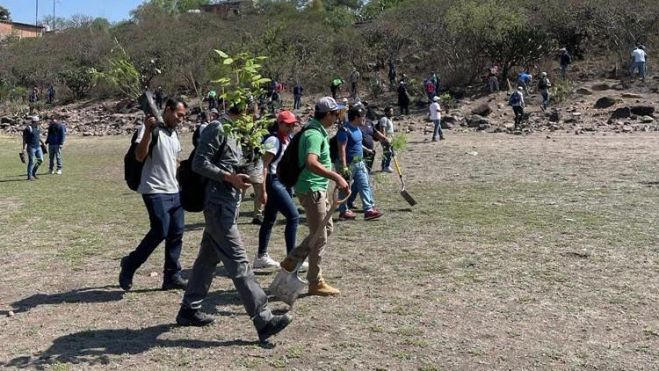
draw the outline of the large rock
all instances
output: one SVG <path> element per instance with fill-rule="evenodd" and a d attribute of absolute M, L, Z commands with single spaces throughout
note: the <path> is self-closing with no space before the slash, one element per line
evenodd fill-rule
<path fill-rule="evenodd" d="M 484 103 L 472 109 L 472 114 L 479 115 L 484 117 L 489 115 L 492 111 L 491 107 L 488 104 Z"/>
<path fill-rule="evenodd" d="M 607 96 L 606 96 L 597 100 L 594 107 L 600 109 L 608 108 L 616 104 L 616 100 L 614 98 Z"/>
<path fill-rule="evenodd" d="M 473 114 L 475 115 L 468 116 L 466 119 L 468 126 L 472 128 L 478 128 L 482 125 L 486 125 L 489 126 L 489 121 L 485 118 L 479 115 Z"/>
<path fill-rule="evenodd" d="M 603 83 L 598 83 L 600 84 L 596 84 L 592 85 L 591 89 L 597 91 L 611 90 L 611 86 L 609 84 Z"/>
<path fill-rule="evenodd" d="M 560 114 L 558 110 L 554 109 L 548 114 L 549 118 L 549 121 L 552 122 L 559 122 L 560 120 Z"/>
<path fill-rule="evenodd" d="M 586 88 L 580 88 L 576 90 L 576 93 L 582 95 L 592 95 L 593 93 L 592 91 Z"/>
<path fill-rule="evenodd" d="M 622 107 L 613 111 L 610 118 L 612 120 L 625 118 L 629 118 L 631 115 L 631 111 L 629 107 Z"/>
<path fill-rule="evenodd" d="M 631 107 L 631 113 L 632 113 L 639 116 L 653 116 L 655 110 L 654 106 L 646 105 L 638 105 L 640 106 L 635 106 Z"/>

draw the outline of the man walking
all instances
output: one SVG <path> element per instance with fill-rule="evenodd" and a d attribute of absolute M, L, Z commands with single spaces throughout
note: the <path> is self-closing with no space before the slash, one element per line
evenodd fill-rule
<path fill-rule="evenodd" d="M 405 80 L 401 80 L 398 87 L 397 91 L 398 97 L 398 103 L 400 110 L 400 115 L 409 115 L 409 110 L 410 98 Z"/>
<path fill-rule="evenodd" d="M 549 80 L 546 72 L 541 72 L 540 77 L 538 84 L 538 89 L 543 99 L 543 102 L 541 107 L 544 112 L 547 108 L 549 103 L 550 96 L 549 95 L 549 88 L 551 87 L 551 83 Z"/>
<path fill-rule="evenodd" d="M 35 115 L 31 117 L 31 123 L 23 130 L 23 138 L 21 154 L 24 156 L 26 150 L 28 154 L 27 175 L 27 180 L 32 181 L 38 179 L 37 171 L 43 160 L 43 155 L 41 145 L 39 122 L 39 117 Z"/>
<path fill-rule="evenodd" d="M 294 87 L 293 91 L 294 99 L 294 107 L 292 107 L 296 110 L 300 109 L 301 105 L 301 98 L 303 94 L 304 89 L 300 82 L 298 81 Z"/>
<path fill-rule="evenodd" d="M 566 48 L 561 48 L 560 51 L 560 56 L 559 60 L 561 75 L 561 79 L 564 80 L 566 79 L 566 75 L 568 67 L 571 63 L 571 57 Z"/>
<path fill-rule="evenodd" d="M 334 181 L 339 190 L 349 193 L 349 185 L 341 175 L 331 170 L 332 163 L 330 153 L 327 130 L 337 123 L 339 119 L 339 112 L 345 108 L 337 104 L 332 97 L 323 97 L 316 103 L 314 115 L 302 134 L 299 145 L 298 162 L 303 169 L 295 186 L 295 192 L 305 210 L 307 222 L 309 227 L 309 235 L 279 264 L 286 272 L 294 272 L 305 259 L 309 257 L 309 269 L 307 273 L 307 279 L 309 283 L 309 294 L 323 296 L 339 295 L 340 291 L 326 283 L 323 277 L 321 269 L 322 256 L 327 244 L 327 239 L 334 229 L 331 218 L 327 225 L 321 225 L 328 211 L 329 205 L 327 194 L 330 179 Z M 320 236 L 312 247 L 310 239 L 321 229 Z"/>
<path fill-rule="evenodd" d="M 645 68 L 646 60 L 646 53 L 642 46 L 637 44 L 636 48 L 633 50 L 632 54 L 633 62 L 631 72 L 633 78 L 634 73 L 637 69 L 641 80 L 641 81 L 645 81 L 646 67 Z"/>
<path fill-rule="evenodd" d="M 432 139 L 433 143 L 434 142 L 445 139 L 441 127 L 441 112 L 440 97 L 434 97 L 433 102 L 429 108 L 429 112 L 430 118 L 434 125 L 434 129 Z"/>
<path fill-rule="evenodd" d="M 258 333 L 259 340 L 263 342 L 284 329 L 292 320 L 291 315 L 273 315 L 267 304 L 267 296 L 259 285 L 249 264 L 237 224 L 241 195 L 241 191 L 250 186 L 250 176 L 242 173 L 243 168 L 238 166 L 243 160 L 242 146 L 239 138 L 225 134 L 222 127 L 226 124 L 231 125 L 245 114 L 244 108 L 234 105 L 221 118 L 219 123 L 212 123 L 203 131 L 193 162 L 193 170 L 209 179 L 206 191 L 204 214 L 206 223 L 198 256 L 193 266 L 189 283 L 176 319 L 178 324 L 184 326 L 203 326 L 212 323 L 214 319 L 200 310 L 203 301 L 206 297 L 214 276 L 217 264 L 222 262 L 237 290 L 243 304 Z M 255 172 L 262 169 L 254 168 Z"/>
<path fill-rule="evenodd" d="M 509 99 L 509 104 L 512 108 L 514 113 L 515 119 L 514 124 L 516 130 L 520 126 L 524 116 L 524 107 L 525 105 L 523 96 L 523 92 L 524 88 L 520 86 L 517 90 L 512 93 Z"/>
<path fill-rule="evenodd" d="M 143 162 L 143 167 L 140 184 L 137 190 L 142 195 L 150 220 L 150 229 L 135 250 L 121 260 L 121 270 L 119 276 L 120 287 L 127 291 L 131 289 L 134 273 L 148 258 L 158 245 L 165 239 L 165 259 L 162 290 L 181 289 L 186 288 L 186 282 L 180 275 L 181 267 L 179 261 L 181 252 L 184 227 L 184 211 L 181 205 L 179 195 L 179 186 L 176 178 L 177 162 L 181 147 L 176 129 L 186 116 L 186 107 L 184 102 L 170 98 L 165 104 L 162 123 L 157 122 L 154 117 L 145 118 L 143 134 L 135 140 L 139 143 L 134 154 L 137 160 Z"/>
<path fill-rule="evenodd" d="M 384 140 L 380 140 L 383 150 L 383 156 L 381 164 L 381 168 L 383 172 L 393 172 L 391 165 L 392 153 L 390 148 L 394 133 L 394 125 L 392 120 L 393 114 L 393 108 L 389 107 L 385 107 L 385 114 L 379 121 L 375 129 Z"/>
<path fill-rule="evenodd" d="M 530 90 L 530 86 L 532 82 L 532 76 L 529 72 L 525 71 L 522 71 L 522 72 L 518 74 L 518 85 L 522 87 L 525 93 L 530 94 L 529 92 Z"/>
<path fill-rule="evenodd" d="M 360 74 L 355 66 L 353 69 L 349 77 L 349 78 L 351 85 L 351 98 L 352 98 L 356 100 L 358 96 L 358 86 L 360 78 Z"/>
<path fill-rule="evenodd" d="M 368 171 L 364 163 L 363 138 L 360 127 L 364 125 L 366 110 L 361 106 L 356 106 L 348 111 L 348 116 L 349 122 L 337 134 L 338 151 L 341 173 L 344 178 L 353 180 L 350 198 L 347 202 L 339 206 L 340 220 L 355 220 L 356 214 L 348 208 L 347 204 L 352 204 L 358 193 L 361 197 L 365 220 L 372 220 L 380 218 L 383 213 L 374 208 L 374 200 L 372 191 L 369 182 Z M 343 194 L 341 198 L 346 197 Z"/>
<path fill-rule="evenodd" d="M 58 175 L 62 175 L 62 149 L 64 144 L 66 133 L 66 129 L 64 125 L 55 118 L 53 118 L 48 128 L 48 132 L 46 144 L 48 144 L 49 158 L 49 174 L 55 174 L 55 162 L 57 166 L 56 171 Z"/>

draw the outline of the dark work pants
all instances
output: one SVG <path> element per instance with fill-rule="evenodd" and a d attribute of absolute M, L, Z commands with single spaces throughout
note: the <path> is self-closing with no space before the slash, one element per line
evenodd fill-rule
<path fill-rule="evenodd" d="M 184 229 L 184 211 L 180 202 L 179 193 L 174 194 L 146 194 L 142 196 L 149 215 L 150 223 L 150 229 L 136 249 L 127 256 L 127 267 L 132 270 L 136 270 L 144 263 L 159 244 L 165 239 L 165 253 L 164 278 L 168 279 L 177 274 L 182 270 L 179 262 L 182 246 L 182 240 Z"/>

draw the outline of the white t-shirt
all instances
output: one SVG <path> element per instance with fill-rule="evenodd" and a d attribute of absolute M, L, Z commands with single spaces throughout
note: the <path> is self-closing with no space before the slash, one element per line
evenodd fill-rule
<path fill-rule="evenodd" d="M 387 137 L 392 137 L 394 133 L 394 128 L 393 121 L 389 118 L 385 116 L 384 116 L 379 120 L 379 124 L 381 129 Z"/>
<path fill-rule="evenodd" d="M 142 172 L 141 181 L 137 191 L 142 194 L 174 194 L 179 192 L 179 186 L 176 178 L 177 170 L 177 160 L 179 155 L 182 150 L 176 131 L 172 131 L 171 136 L 164 127 L 159 129 L 158 136 L 158 140 L 151 153 L 145 160 Z"/>
<path fill-rule="evenodd" d="M 276 156 L 280 145 L 280 141 L 278 137 L 274 135 L 270 135 L 264 142 L 263 147 L 266 153 L 270 153 L 274 156 Z M 277 167 L 282 157 L 285 150 L 290 142 L 288 143 L 282 143 L 281 146 L 282 146 L 281 151 L 278 157 L 273 158 L 268 169 L 269 174 L 277 174 Z"/>
<path fill-rule="evenodd" d="M 645 51 L 639 48 L 636 48 L 632 53 L 633 59 L 634 57 L 634 62 L 638 63 L 641 62 L 645 62 L 646 60 L 646 55 Z"/>
<path fill-rule="evenodd" d="M 434 102 L 430 105 L 429 109 L 430 113 L 430 119 L 434 121 L 436 120 L 440 120 L 441 119 L 440 110 L 441 112 L 441 107 L 439 103 L 438 102 Z"/>

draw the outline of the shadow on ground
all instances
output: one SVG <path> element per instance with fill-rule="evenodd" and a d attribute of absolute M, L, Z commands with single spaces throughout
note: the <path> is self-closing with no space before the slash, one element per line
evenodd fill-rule
<path fill-rule="evenodd" d="M 66 303 L 104 303 L 121 300 L 125 292 L 117 287 L 118 286 L 109 286 L 85 288 L 78 289 L 63 293 L 51 294 L 36 294 L 12 303 L 15 313 L 26 312 L 41 305 L 56 305 Z M 147 292 L 158 291 L 155 289 L 146 289 L 142 290 L 133 290 L 130 292 Z"/>
<path fill-rule="evenodd" d="M 233 340 L 227 341 L 207 341 L 183 339 L 159 339 L 160 336 L 168 332 L 176 326 L 171 324 L 164 324 L 142 329 L 120 329 L 88 330 L 74 333 L 57 338 L 49 348 L 44 351 L 31 356 L 23 356 L 17 357 L 4 364 L 0 363 L 0 367 L 15 368 L 46 368 L 46 366 L 58 363 L 65 363 L 95 365 L 105 365 L 110 363 L 112 356 L 122 356 L 140 354 L 155 348 L 179 348 L 199 349 L 212 347 L 235 346 L 250 346 L 259 345 L 258 341 Z"/>

